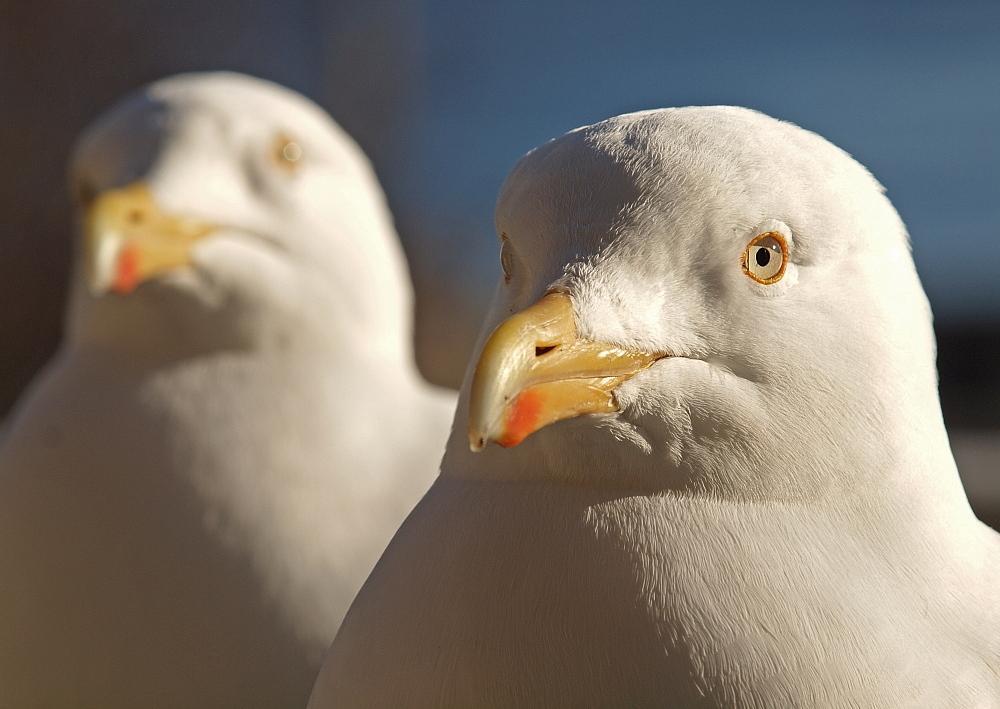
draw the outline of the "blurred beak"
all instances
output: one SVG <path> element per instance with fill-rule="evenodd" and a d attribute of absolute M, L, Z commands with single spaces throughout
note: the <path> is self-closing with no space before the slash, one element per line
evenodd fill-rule
<path fill-rule="evenodd" d="M 214 230 L 215 225 L 166 213 L 159 208 L 148 186 L 140 181 L 122 188 L 101 193 L 87 211 L 85 221 L 86 256 L 88 265 L 88 279 L 91 292 L 96 295 L 111 291 L 121 294 L 128 294 L 141 283 L 160 274 L 190 264 L 190 252 L 194 244 Z"/>
<path fill-rule="evenodd" d="M 560 291 L 545 296 L 534 305 L 510 317 L 497 327 L 486 342 L 476 367 L 471 389 L 469 432 L 470 447 L 474 451 L 482 450 L 490 440 L 506 447 L 515 446 L 532 433 L 554 422 L 590 413 L 611 413 L 619 410 L 612 392 L 622 383 L 666 355 L 626 349 L 605 343 L 579 339 L 570 296 Z"/>

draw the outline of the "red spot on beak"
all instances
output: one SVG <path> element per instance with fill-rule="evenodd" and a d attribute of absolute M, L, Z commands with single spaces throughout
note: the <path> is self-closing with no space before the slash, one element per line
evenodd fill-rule
<path fill-rule="evenodd" d="M 139 276 L 139 250 L 133 244 L 127 244 L 120 251 L 117 257 L 115 278 L 111 288 L 116 294 L 127 294 L 133 291 L 138 284 Z"/>
<path fill-rule="evenodd" d="M 510 408 L 506 421 L 503 437 L 497 441 L 502 447 L 513 447 L 520 443 L 536 429 L 542 406 L 542 397 L 537 391 L 529 389 L 519 393 Z"/>

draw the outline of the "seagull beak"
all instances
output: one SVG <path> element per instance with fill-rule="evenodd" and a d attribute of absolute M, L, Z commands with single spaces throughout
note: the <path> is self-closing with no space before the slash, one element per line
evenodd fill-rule
<path fill-rule="evenodd" d="M 120 294 L 130 293 L 141 283 L 159 274 L 190 264 L 190 252 L 193 244 L 216 229 L 215 225 L 166 213 L 157 205 L 150 189 L 145 183 L 139 182 L 100 194 L 86 212 L 85 233 L 89 288 L 95 296 L 111 291 Z"/>
<path fill-rule="evenodd" d="M 504 447 L 514 447 L 532 433 L 554 422 L 590 413 L 611 413 L 619 410 L 612 390 L 665 355 L 628 349 L 605 343 L 581 339 L 578 335 L 570 295 L 560 292 L 551 292 L 529 308 L 513 315 L 498 326 L 486 342 L 476 367 L 471 388 L 469 434 L 470 448 L 478 452 L 491 440 Z"/>

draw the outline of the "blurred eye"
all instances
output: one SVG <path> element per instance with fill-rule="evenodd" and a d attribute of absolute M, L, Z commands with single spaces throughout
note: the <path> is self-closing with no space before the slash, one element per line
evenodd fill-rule
<path fill-rule="evenodd" d="M 788 249 L 785 239 L 779 232 L 772 231 L 760 234 L 750 241 L 743 254 L 742 265 L 744 273 L 757 282 L 765 285 L 769 285 L 777 282 L 783 277 L 788 259 Z"/>
<path fill-rule="evenodd" d="M 510 283 L 513 276 L 513 249 L 506 234 L 501 234 L 501 245 L 500 256 L 501 266 L 504 276 L 505 283 Z"/>
<path fill-rule="evenodd" d="M 98 191 L 95 185 L 88 178 L 81 178 L 76 185 L 75 196 L 78 206 L 84 208 L 89 207 L 97 197 Z"/>
<path fill-rule="evenodd" d="M 294 172 L 301 167 L 303 156 L 303 150 L 300 144 L 285 134 L 280 134 L 275 137 L 271 147 L 270 156 L 272 161 L 280 168 L 290 173 Z"/>

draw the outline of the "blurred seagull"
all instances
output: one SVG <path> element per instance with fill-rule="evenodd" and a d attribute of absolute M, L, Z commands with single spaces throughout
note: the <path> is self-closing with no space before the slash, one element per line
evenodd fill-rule
<path fill-rule="evenodd" d="M 496 215 L 504 272 L 475 368 L 466 380 L 441 475 L 399 531 L 351 607 L 312 694 L 311 707 L 848 707 L 1000 707 L 1000 537 L 973 517 L 956 472 L 939 408 L 930 310 L 914 269 L 905 228 L 875 179 L 848 155 L 812 133 L 746 109 L 718 107 L 660 110 L 626 115 L 578 129 L 529 153 L 513 170 L 500 194 Z"/>
<path fill-rule="evenodd" d="M 435 475 L 453 411 L 453 396 L 425 386 L 416 370 L 411 347 L 411 294 L 403 257 L 378 182 L 362 152 L 317 106 L 284 88 L 242 75 L 214 73 L 184 75 L 157 82 L 114 108 L 82 137 L 71 169 L 83 225 L 62 349 L 19 402 L 0 453 L 0 707 L 288 707 L 304 705 L 320 661 L 348 605 L 388 540 Z"/>

